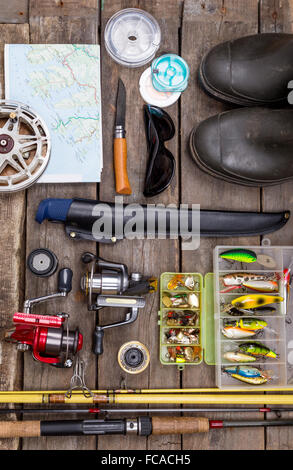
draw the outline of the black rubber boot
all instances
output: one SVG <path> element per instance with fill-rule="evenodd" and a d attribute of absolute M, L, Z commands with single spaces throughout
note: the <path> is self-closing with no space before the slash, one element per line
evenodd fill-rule
<path fill-rule="evenodd" d="M 269 106 L 283 106 L 287 104 L 288 86 L 289 81 L 293 80 L 293 34 L 266 33 L 249 36 L 222 43 L 214 47 L 204 56 L 199 69 L 199 81 L 205 91 L 213 97 L 219 100 L 242 106 L 254 106 L 258 105 Z"/>
<path fill-rule="evenodd" d="M 278 184 L 293 179 L 293 109 L 283 109 L 279 110 L 259 107 L 252 108 L 240 108 L 221 113 L 215 116 L 211 117 L 200 123 L 198 127 L 192 130 L 190 137 L 190 150 L 195 161 L 202 170 L 212 175 L 233 183 L 251 186 L 264 186 Z"/>

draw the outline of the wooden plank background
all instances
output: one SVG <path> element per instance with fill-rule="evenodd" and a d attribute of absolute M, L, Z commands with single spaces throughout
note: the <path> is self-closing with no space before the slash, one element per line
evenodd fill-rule
<path fill-rule="evenodd" d="M 85 197 L 114 202 L 113 156 L 112 151 L 116 93 L 118 78 L 122 77 L 127 89 L 127 110 L 126 125 L 128 149 L 128 165 L 133 195 L 124 198 L 124 202 L 155 203 L 199 203 L 203 209 L 265 210 L 293 209 L 292 182 L 268 189 L 245 188 L 220 181 L 201 172 L 191 159 L 188 148 L 188 140 L 191 129 L 204 119 L 228 108 L 205 95 L 198 86 L 197 69 L 202 56 L 214 45 L 225 40 L 260 32 L 292 32 L 293 0 L 105 0 L 100 3 L 94 0 L 10 0 L 0 12 L 0 91 L 4 98 L 3 49 L 5 43 L 100 43 L 102 62 L 102 96 L 104 164 L 101 184 L 34 185 L 29 191 L 0 197 L 1 243 L 0 266 L 0 329 L 9 327 L 12 313 L 21 308 L 24 298 L 42 295 L 56 290 L 56 276 L 46 280 L 33 277 L 25 268 L 25 260 L 31 250 L 40 247 L 51 248 L 59 258 L 61 268 L 67 266 L 74 270 L 73 290 L 68 298 L 41 308 L 43 312 L 54 312 L 61 308 L 70 313 L 72 326 L 80 325 L 87 339 L 82 355 L 87 364 L 86 379 L 89 387 L 110 388 L 159 388 L 198 387 L 215 386 L 214 368 L 203 364 L 180 372 L 174 367 L 163 367 L 159 361 L 159 330 L 157 326 L 158 294 L 147 297 L 146 307 L 133 325 L 105 332 L 104 353 L 98 360 L 91 352 L 91 338 L 96 320 L 95 315 L 87 311 L 86 303 L 79 292 L 79 280 L 83 270 L 80 260 L 82 252 L 88 250 L 96 252 L 106 259 L 127 263 L 130 270 L 158 276 L 165 271 L 196 271 L 204 273 L 212 270 L 212 250 L 218 244 L 260 244 L 260 237 L 235 239 L 202 239 L 200 249 L 194 252 L 182 251 L 179 240 L 142 240 L 126 241 L 114 247 L 96 245 L 90 242 L 73 243 L 65 237 L 62 226 L 44 223 L 41 227 L 33 221 L 39 200 L 49 197 Z M 139 78 L 144 68 L 132 69 L 121 67 L 110 58 L 104 48 L 103 34 L 106 23 L 115 12 L 128 7 L 140 8 L 149 12 L 159 21 L 162 33 L 162 44 L 160 50 L 177 53 L 183 56 L 190 66 L 191 74 L 189 85 L 179 101 L 167 110 L 173 118 L 177 133 L 167 145 L 176 158 L 177 168 L 173 184 L 161 196 L 146 200 L 142 195 L 147 156 L 142 109 L 143 104 L 138 87 Z M 292 449 L 292 428 L 268 429 L 259 428 L 215 431 L 203 436 L 175 437 L 168 436 L 144 438 L 130 436 L 124 437 L 44 438 L 0 441 L 0 449 L 157 449 Z M 9 346 L 1 342 L 0 367 L 0 390 L 17 389 L 51 389 L 68 387 L 72 371 L 57 370 L 34 362 L 28 354 L 23 357 Z M 137 376 L 125 376 L 119 367 L 116 359 L 118 350 L 123 343 L 136 338 L 148 346 L 151 353 L 151 365 L 145 372 Z M 272 244 L 293 245 L 292 219 L 284 229 L 269 236 Z M 122 318 L 117 310 L 107 309 L 98 314 L 100 324 L 110 323 Z M 241 419 L 249 415 L 241 412 Z"/>

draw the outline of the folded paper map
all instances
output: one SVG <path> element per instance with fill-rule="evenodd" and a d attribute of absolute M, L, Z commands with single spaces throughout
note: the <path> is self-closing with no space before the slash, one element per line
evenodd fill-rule
<path fill-rule="evenodd" d="M 50 44 L 5 44 L 5 98 L 9 100 L 16 100 L 28 105 L 44 119 L 50 131 L 52 142 L 52 148 L 50 161 L 46 170 L 38 181 L 43 183 L 86 182 L 99 182 L 103 165 L 102 146 L 101 97 L 100 72 L 100 45 Z"/>

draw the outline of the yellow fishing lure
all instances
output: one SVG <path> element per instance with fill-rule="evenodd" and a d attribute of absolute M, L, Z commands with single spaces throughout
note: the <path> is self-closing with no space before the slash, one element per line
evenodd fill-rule
<path fill-rule="evenodd" d="M 261 307 L 270 304 L 283 302 L 284 298 L 280 296 L 275 296 L 256 294 L 251 294 L 247 295 L 241 296 L 231 301 L 231 303 L 234 307 L 244 309 L 251 309 Z"/>

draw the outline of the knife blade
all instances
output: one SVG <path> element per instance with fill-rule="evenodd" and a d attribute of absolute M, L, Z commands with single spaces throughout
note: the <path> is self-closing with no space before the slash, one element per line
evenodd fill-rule
<path fill-rule="evenodd" d="M 126 103 L 126 90 L 123 82 L 119 77 L 116 104 L 116 115 L 115 119 L 114 142 L 114 160 L 115 180 L 116 192 L 119 194 L 123 194 L 128 195 L 132 193 L 128 177 L 127 168 L 127 147 L 125 125 Z"/>
<path fill-rule="evenodd" d="M 116 116 L 115 125 L 116 127 L 121 126 L 122 126 L 124 130 L 125 127 L 125 123 L 126 105 L 126 92 L 125 87 L 123 82 L 119 77 L 118 86 L 117 96 L 116 103 Z"/>

